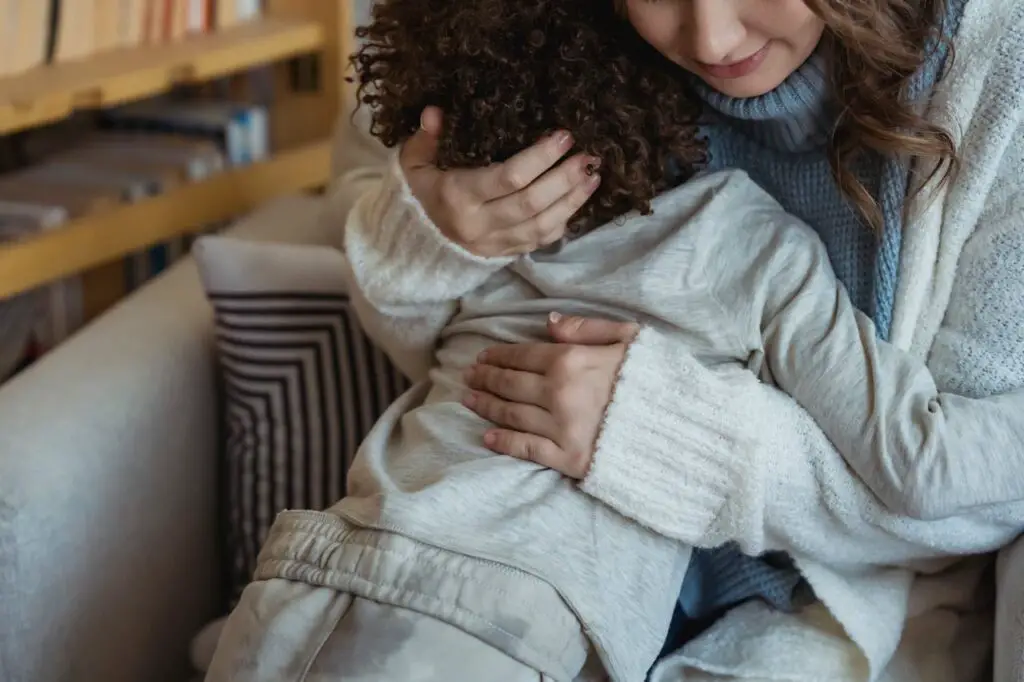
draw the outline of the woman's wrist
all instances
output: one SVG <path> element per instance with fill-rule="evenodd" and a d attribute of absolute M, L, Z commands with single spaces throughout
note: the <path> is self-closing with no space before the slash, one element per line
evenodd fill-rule
<path fill-rule="evenodd" d="M 709 535 L 713 522 L 738 488 L 751 461 L 754 441 L 743 418 L 743 399 L 757 379 L 745 371 L 715 371 L 703 366 L 683 344 L 651 328 L 643 329 L 629 347 L 601 431 L 589 473 L 581 484 L 582 490 L 658 532 L 697 545 L 715 544 Z"/>
<path fill-rule="evenodd" d="M 497 271 L 513 262 L 515 258 L 485 258 L 471 253 L 446 237 L 430 218 L 409 187 L 396 154 L 392 155 L 386 172 L 377 190 L 362 197 L 349 217 L 346 227 L 345 250 L 353 267 L 359 269 L 367 296 L 402 304 L 456 299 L 472 291 Z"/>

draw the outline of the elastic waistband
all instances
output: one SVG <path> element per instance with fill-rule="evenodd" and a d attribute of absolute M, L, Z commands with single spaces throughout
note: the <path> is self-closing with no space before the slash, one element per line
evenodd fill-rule
<path fill-rule="evenodd" d="M 529 666 L 557 679 L 572 679 L 583 666 L 590 646 L 575 615 L 552 586 L 532 575 L 509 566 L 443 550 L 392 532 L 358 527 L 328 512 L 289 511 L 279 514 L 261 551 L 254 579 L 282 578 L 335 589 L 373 600 L 420 612 L 457 626 Z"/>

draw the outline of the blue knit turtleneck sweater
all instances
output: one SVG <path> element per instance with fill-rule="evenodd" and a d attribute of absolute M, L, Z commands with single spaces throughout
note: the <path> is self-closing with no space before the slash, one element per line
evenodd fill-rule
<path fill-rule="evenodd" d="M 867 157 L 856 170 L 858 177 L 879 203 L 885 223 L 879 239 L 841 193 L 832 176 L 827 155 L 829 137 L 837 116 L 829 94 L 824 56 L 820 50 L 778 88 L 765 95 L 745 100 L 725 96 L 696 81 L 694 87 L 706 104 L 707 122 L 704 131 L 709 143 L 709 171 L 741 167 L 789 211 L 809 224 L 823 240 L 838 278 L 844 284 L 856 306 L 873 317 L 880 338 L 888 338 L 896 290 L 908 172 L 900 161 Z M 753 558 L 744 556 L 736 547 L 729 545 L 717 549 L 695 551 L 681 590 L 676 624 L 710 619 L 730 607 L 752 598 L 761 598 L 776 608 L 789 610 L 797 606 L 794 595 L 801 582 L 799 573 L 784 556 Z M 927 98 L 941 75 L 946 57 L 945 46 L 937 46 L 910 86 L 907 95 L 915 101 Z M 944 36 L 954 37 L 966 0 L 950 0 L 944 26 Z M 678 633 L 670 633 L 669 644 L 677 643 Z"/>

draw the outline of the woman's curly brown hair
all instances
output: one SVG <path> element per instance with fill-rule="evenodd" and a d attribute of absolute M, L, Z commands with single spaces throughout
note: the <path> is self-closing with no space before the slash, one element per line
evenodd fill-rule
<path fill-rule="evenodd" d="M 609 0 L 389 0 L 374 7 L 371 24 L 356 30 L 365 43 L 353 57 L 359 85 L 359 101 L 372 109 L 371 132 L 387 146 L 397 145 L 417 131 L 424 106 L 437 105 L 444 113 L 444 128 L 438 152 L 439 167 L 476 167 L 502 161 L 560 128 L 572 132 L 576 149 L 601 158 L 602 184 L 574 219 L 571 228 L 581 231 L 608 222 L 630 211 L 648 212 L 654 196 L 691 176 L 704 158 L 705 144 L 697 137 L 700 107 L 660 55 L 629 31 Z"/>

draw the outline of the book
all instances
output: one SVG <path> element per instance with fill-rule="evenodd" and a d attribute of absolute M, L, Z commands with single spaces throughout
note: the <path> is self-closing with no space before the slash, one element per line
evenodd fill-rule
<path fill-rule="evenodd" d="M 257 18 L 262 14 L 262 3 L 258 0 L 217 0 L 215 10 L 215 25 L 217 29 L 229 28 Z"/>
<path fill-rule="evenodd" d="M 39 319 L 45 314 L 45 292 L 37 290 L 0 300 L 0 383 L 9 378 L 28 361 L 33 359 L 35 329 Z M 19 238 L 33 227 L 24 218 L 0 216 L 0 243 Z"/>
<path fill-rule="evenodd" d="M 0 73 L 7 75 L 18 74 L 43 65 L 47 60 L 49 35 L 51 24 L 50 14 L 52 9 L 50 0 L 0 0 Z"/>
<path fill-rule="evenodd" d="M 205 33 L 209 31 L 213 28 L 213 0 L 188 0 L 188 33 Z"/>
<path fill-rule="evenodd" d="M 95 52 L 96 0 L 61 0 L 58 9 L 57 32 L 53 57 L 54 61 L 63 62 L 85 58 Z"/>
<path fill-rule="evenodd" d="M 145 44 L 147 13 L 146 14 L 148 0 L 118 0 L 118 25 L 119 47 L 126 48 L 132 48 Z"/>
<path fill-rule="evenodd" d="M 120 0 L 93 0 L 93 41 L 92 50 L 94 54 L 113 50 L 121 46 L 120 15 Z M 74 0 L 63 0 L 66 2 L 74 2 Z"/>
<path fill-rule="evenodd" d="M 261 105 L 215 100 L 184 101 L 162 100 L 151 100 L 146 102 L 131 104 L 108 111 L 101 116 L 102 126 L 107 129 L 160 132 L 211 140 L 220 148 L 231 166 L 243 166 L 264 159 L 269 153 L 269 123 L 267 109 Z"/>
<path fill-rule="evenodd" d="M 182 182 L 196 182 L 222 171 L 225 165 L 223 157 L 212 142 L 179 136 L 110 132 L 91 135 L 77 147 L 53 158 L 44 165 L 64 169 L 75 168 L 79 174 L 91 173 L 116 186 L 118 182 L 129 192 L 125 182 L 132 182 L 137 189 L 124 196 L 127 201 L 136 201 L 165 192 Z M 166 243 L 158 244 L 131 255 L 125 259 L 123 277 L 125 294 L 136 288 L 164 270 L 180 256 L 184 249 L 182 239 L 173 239 Z"/>
<path fill-rule="evenodd" d="M 81 279 L 76 277 L 52 283 L 27 295 L 35 297 L 33 320 L 31 326 L 31 340 L 35 353 L 41 353 L 53 348 L 77 330 L 83 322 Z M 59 201 L 36 201 L 0 200 L 0 237 L 5 241 L 21 239 L 34 234 L 58 228 L 70 220 L 71 214 Z"/>
<path fill-rule="evenodd" d="M 152 134 L 124 131 L 111 130 L 90 134 L 71 151 L 76 154 L 87 153 L 96 155 L 97 159 L 108 159 L 132 161 L 136 160 L 143 164 L 155 164 L 159 167 L 169 164 L 178 169 L 182 178 L 193 182 L 205 179 L 224 170 L 226 163 L 224 156 L 216 144 L 207 140 L 172 134 Z"/>
<path fill-rule="evenodd" d="M 15 46 L 17 42 L 17 9 L 14 0 L 0 0 L 0 77 L 13 74 L 14 70 L 12 65 L 14 61 Z"/>

